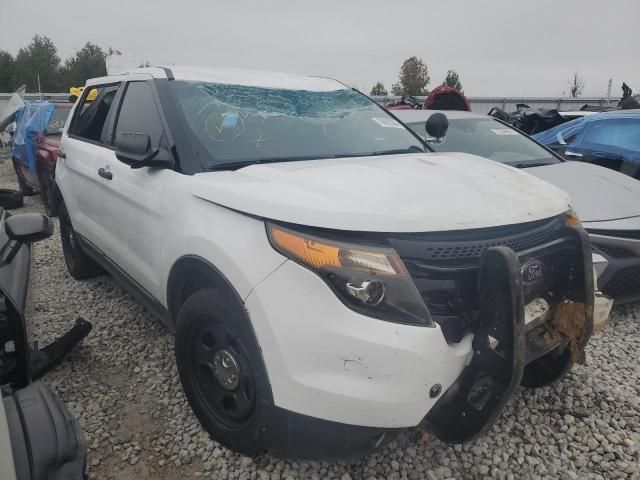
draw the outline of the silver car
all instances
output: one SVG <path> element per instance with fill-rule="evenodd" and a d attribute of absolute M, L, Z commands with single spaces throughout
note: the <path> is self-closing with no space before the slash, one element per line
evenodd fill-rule
<path fill-rule="evenodd" d="M 591 239 L 599 289 L 620 304 L 640 299 L 640 182 L 616 171 L 595 165 L 578 162 L 566 161 L 553 152 L 507 124 L 489 116 L 469 112 L 455 111 L 414 110 L 391 112 L 420 136 L 426 138 L 425 123 L 434 113 L 444 113 L 449 121 L 446 137 L 428 142 L 436 152 L 463 152 L 477 155 L 519 168 L 526 168 L 528 172 L 566 191 L 572 198 L 574 207 Z"/>

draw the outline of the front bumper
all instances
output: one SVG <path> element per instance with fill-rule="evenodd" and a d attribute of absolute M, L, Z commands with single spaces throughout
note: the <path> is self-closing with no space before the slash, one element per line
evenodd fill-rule
<path fill-rule="evenodd" d="M 291 261 L 287 261 L 252 291 L 245 303 L 262 350 L 276 406 L 296 413 L 329 421 L 353 425 L 384 428 L 403 428 L 416 426 L 437 400 L 428 394 L 436 384 L 443 391 L 453 384 L 471 358 L 472 352 L 472 335 L 467 336 L 460 343 L 448 345 L 439 327 L 408 326 L 370 318 L 345 307 L 321 278 L 309 270 Z"/>
<path fill-rule="evenodd" d="M 353 429 L 362 433 L 358 448 L 374 447 L 385 439 L 384 432 L 415 426 L 423 422 L 443 440 L 451 442 L 467 441 L 492 425 L 518 384 L 536 386 L 552 382 L 564 374 L 574 361 L 581 361 L 585 345 L 592 331 L 593 313 L 593 270 L 587 235 L 582 229 L 566 228 L 562 237 L 518 254 L 508 247 L 492 247 L 483 252 L 477 275 L 479 307 L 473 329 L 453 341 L 438 323 L 435 327 L 407 326 L 366 317 L 346 308 L 316 274 L 293 262 L 287 261 L 254 289 L 245 301 L 263 355 L 273 394 L 273 407 L 280 421 L 268 420 L 264 433 L 268 448 L 279 452 L 299 443 L 315 442 L 317 424 L 345 433 Z M 524 324 L 524 303 L 541 292 L 523 285 L 521 265 L 535 257 L 550 261 L 570 258 L 570 270 L 564 271 L 565 262 L 554 268 L 553 285 L 544 286 L 551 294 L 548 322 Z M 287 425 L 287 436 L 272 434 Z"/>
<path fill-rule="evenodd" d="M 598 274 L 597 284 L 600 291 L 613 298 L 616 304 L 622 304 L 640 300 L 640 232 L 632 232 L 637 234 L 637 238 L 620 236 L 622 232 L 610 231 L 595 231 L 600 233 L 589 232 L 592 246 L 594 253 L 604 258 L 607 262 Z"/>

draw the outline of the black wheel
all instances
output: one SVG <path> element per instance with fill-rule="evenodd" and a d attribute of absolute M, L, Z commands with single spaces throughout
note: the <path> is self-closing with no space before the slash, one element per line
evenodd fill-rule
<path fill-rule="evenodd" d="M 8 189 L 0 189 L 0 207 L 7 209 L 14 209 L 22 207 L 24 202 L 23 195 L 20 191 Z"/>
<path fill-rule="evenodd" d="M 103 273 L 103 269 L 83 251 L 81 246 L 78 241 L 65 205 L 63 202 L 59 207 L 60 233 L 65 260 L 69 273 L 77 280 L 91 278 Z"/>
<path fill-rule="evenodd" d="M 38 174 L 40 189 L 40 193 L 41 199 L 46 211 L 46 214 L 50 217 L 58 217 L 58 203 L 55 196 L 55 191 L 51 190 L 50 183 L 46 177 L 46 173 L 42 172 Z"/>
<path fill-rule="evenodd" d="M 265 449 L 260 440 L 260 398 L 266 379 L 262 360 L 247 317 L 242 308 L 235 299 L 229 299 L 212 289 L 203 289 L 189 297 L 179 311 L 177 322 L 175 345 L 177 366 L 184 392 L 193 410 L 203 427 L 218 441 L 230 449 L 250 455 Z"/>
<path fill-rule="evenodd" d="M 17 177 L 18 181 L 19 188 L 22 194 L 26 196 L 30 196 L 35 194 L 37 192 L 33 188 L 27 185 L 23 175 L 17 163 L 18 163 L 16 159 L 12 158 L 13 167 Z"/>
<path fill-rule="evenodd" d="M 546 355 L 527 364 L 524 369 L 521 385 L 528 388 L 537 388 L 549 385 L 554 383 L 564 376 L 571 368 L 573 364 L 571 357 L 571 350 L 568 346 L 560 352 L 551 352 Z"/>

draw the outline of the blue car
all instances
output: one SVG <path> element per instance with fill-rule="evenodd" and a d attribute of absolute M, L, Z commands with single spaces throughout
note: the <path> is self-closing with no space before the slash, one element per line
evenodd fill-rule
<path fill-rule="evenodd" d="M 546 131 L 533 135 L 533 138 L 567 159 L 591 163 L 613 169 L 640 180 L 640 109 L 605 112 L 587 116 L 563 124 Z"/>

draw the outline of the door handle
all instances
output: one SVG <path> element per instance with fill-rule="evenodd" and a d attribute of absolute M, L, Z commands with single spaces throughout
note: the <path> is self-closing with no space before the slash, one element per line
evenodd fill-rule
<path fill-rule="evenodd" d="M 99 168 L 98 173 L 98 175 L 108 180 L 110 180 L 113 178 L 113 174 L 109 171 L 108 171 L 103 168 Z"/>

